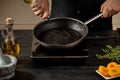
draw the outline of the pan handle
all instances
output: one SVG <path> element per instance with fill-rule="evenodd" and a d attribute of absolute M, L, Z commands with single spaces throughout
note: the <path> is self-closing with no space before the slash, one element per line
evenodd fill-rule
<path fill-rule="evenodd" d="M 99 14 L 86 21 L 83 23 L 86 25 L 93 21 L 102 16 L 102 13 L 99 13 Z"/>

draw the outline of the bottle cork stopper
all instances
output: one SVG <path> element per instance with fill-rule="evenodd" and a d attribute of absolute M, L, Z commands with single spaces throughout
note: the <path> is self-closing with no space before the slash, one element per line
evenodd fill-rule
<path fill-rule="evenodd" d="M 6 23 L 9 24 L 13 24 L 14 22 L 13 18 L 6 18 Z"/>

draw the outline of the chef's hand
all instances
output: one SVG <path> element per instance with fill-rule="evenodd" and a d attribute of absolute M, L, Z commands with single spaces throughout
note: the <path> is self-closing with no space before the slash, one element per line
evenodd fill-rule
<path fill-rule="evenodd" d="M 103 17 L 106 17 L 104 18 L 109 17 L 118 13 L 119 11 L 120 13 L 120 0 L 107 0 L 102 4 L 101 9 L 101 11 L 103 15 Z"/>
<path fill-rule="evenodd" d="M 49 5 L 49 1 L 47 0 L 32 0 L 32 2 L 31 6 L 33 11 L 36 16 L 40 16 L 39 15 L 44 19 L 49 17 L 48 16 L 50 15 Z"/>

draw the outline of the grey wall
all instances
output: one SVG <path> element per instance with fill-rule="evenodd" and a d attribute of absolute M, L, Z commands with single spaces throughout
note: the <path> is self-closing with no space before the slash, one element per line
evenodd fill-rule
<path fill-rule="evenodd" d="M 35 16 L 31 9 L 30 5 L 29 5 L 23 2 L 25 1 L 22 0 L 0 0 L 0 24 L 4 24 L 5 22 L 5 18 L 8 17 L 13 17 L 15 19 L 15 23 L 18 24 L 35 24 L 41 20 L 41 18 L 37 16 Z"/>

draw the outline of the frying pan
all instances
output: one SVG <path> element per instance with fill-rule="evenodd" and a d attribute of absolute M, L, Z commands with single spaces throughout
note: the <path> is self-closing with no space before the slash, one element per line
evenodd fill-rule
<path fill-rule="evenodd" d="M 45 20 L 39 23 L 34 27 L 33 32 L 33 37 L 37 39 L 38 46 L 39 45 L 41 45 L 46 48 L 53 49 L 62 49 L 71 48 L 75 46 L 76 46 L 81 43 L 83 39 L 87 36 L 88 32 L 88 27 L 86 25 L 93 21 L 103 15 L 101 13 L 97 15 L 85 22 L 83 22 L 79 20 L 73 18 L 65 17 L 60 17 L 52 18 L 48 20 Z"/>

